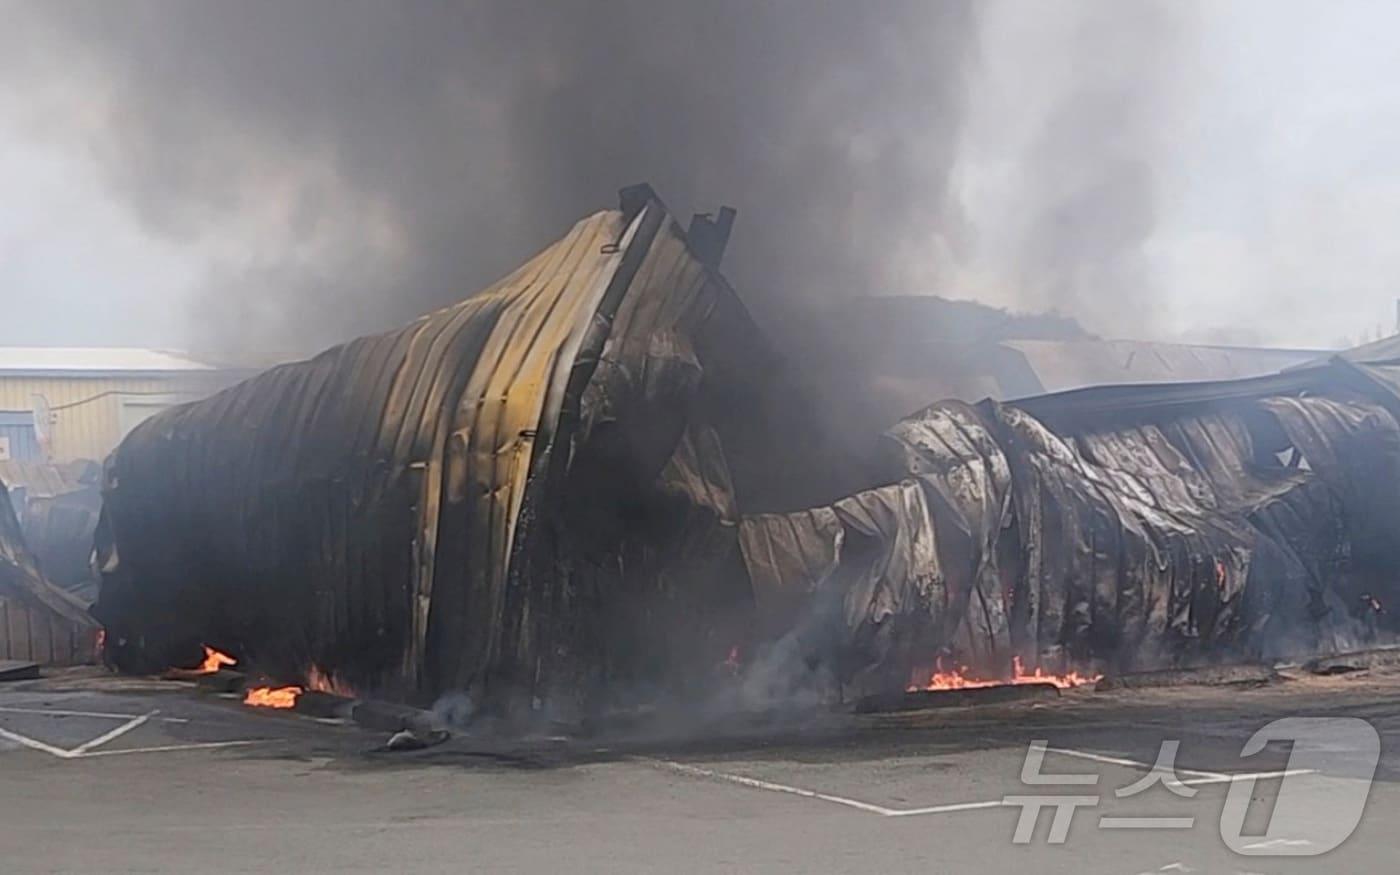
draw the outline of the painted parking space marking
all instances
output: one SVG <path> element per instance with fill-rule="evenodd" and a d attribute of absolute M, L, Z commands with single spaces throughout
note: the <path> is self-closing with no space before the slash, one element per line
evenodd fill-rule
<path fill-rule="evenodd" d="M 118 726 L 70 750 L 70 756 L 76 757 L 117 738 L 146 723 L 151 717 L 156 715 L 159 711 L 152 711 L 145 714 L 134 717 Z"/>
<path fill-rule="evenodd" d="M 647 757 L 635 757 L 633 761 L 700 779 L 725 782 L 753 789 L 784 794 L 838 805 L 882 817 L 904 817 L 948 814 L 966 811 L 1020 807 L 1004 798 L 989 800 L 950 803 L 916 808 L 892 808 L 861 800 L 770 781 L 714 770 L 676 761 Z M 1237 781 L 1281 779 L 1300 774 L 1312 774 L 1314 770 L 1300 769 L 1238 773 L 1222 773 L 1180 769 L 1180 773 L 1196 776 L 1179 782 L 1184 785 L 1204 785 L 1230 783 Z M 1150 772 L 1156 768 L 1155 764 L 1062 748 L 1048 748 L 1049 751 L 1119 766 L 1142 769 Z"/>
<path fill-rule="evenodd" d="M 265 743 L 268 739 L 244 739 L 237 740 L 154 746 L 137 748 L 98 750 L 86 752 L 80 755 L 85 758 L 117 756 L 137 754 L 228 748 L 253 745 Z"/>
<path fill-rule="evenodd" d="M 1109 756 L 1066 748 L 1050 747 L 1041 745 L 1044 751 L 1097 762 L 1133 768 L 1143 768 L 1151 771 L 1156 769 L 1156 765 L 1129 759 Z M 1229 777 L 1221 773 L 1201 771 L 1177 767 L 1175 772 L 1205 779 L 1223 780 Z"/>
<path fill-rule="evenodd" d="M 115 719 L 126 720 L 140 715 L 119 713 L 54 709 L 29 708 L 24 707 L 0 706 L 0 714 L 8 713 L 62 717 L 84 717 L 102 719 Z M 160 722 L 184 724 L 190 722 L 187 718 L 159 716 Z"/>
<path fill-rule="evenodd" d="M 62 760 L 73 760 L 93 757 L 225 748 L 244 746 L 262 743 L 268 739 L 250 739 L 158 745 L 131 748 L 113 749 L 103 747 L 152 721 L 182 724 L 191 723 L 187 718 L 162 718 L 158 709 L 141 714 L 127 714 L 108 712 L 2 706 L 0 715 L 7 714 L 60 718 L 75 718 L 106 721 L 119 720 L 123 722 L 71 748 L 65 748 L 31 736 L 0 726 L 0 737 L 28 749 L 44 753 Z"/>

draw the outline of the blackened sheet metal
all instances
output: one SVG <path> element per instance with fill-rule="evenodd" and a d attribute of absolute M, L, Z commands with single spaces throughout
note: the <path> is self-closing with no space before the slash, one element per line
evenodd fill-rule
<path fill-rule="evenodd" d="M 1400 591 L 1393 572 L 1400 562 L 1400 429 L 1383 396 L 1360 397 L 1355 381 L 1322 372 L 1279 380 L 1234 381 L 1227 385 L 1145 390 L 1151 397 L 1116 406 L 1119 389 L 1012 404 L 941 402 L 903 420 L 888 433 L 910 485 L 924 492 L 931 514 L 945 598 L 903 621 L 923 629 L 906 637 L 929 645 L 886 676 L 927 667 L 942 657 L 980 672 L 1008 672 L 1014 656 L 1024 669 L 1082 667 L 1118 672 L 1194 664 L 1222 659 L 1270 659 L 1352 648 L 1399 632 L 1389 612 Z M 849 560 L 851 532 L 841 525 L 839 538 L 819 536 L 821 519 L 844 522 L 825 507 L 803 512 L 745 519 L 740 528 L 757 594 L 767 586 L 790 596 L 782 608 L 794 617 L 822 613 L 820 592 L 851 584 L 839 571 Z M 922 525 L 923 514 L 892 505 L 894 519 L 867 528 L 878 553 L 896 548 L 905 529 Z M 859 637 L 864 618 L 850 618 L 838 641 Z M 911 587 L 915 576 L 907 571 L 889 585 Z M 888 649 L 871 656 L 897 660 L 910 654 Z M 1052 429 L 1032 408 L 1065 426 Z"/>
<path fill-rule="evenodd" d="M 104 519 L 97 536 L 105 583 L 96 610 L 112 631 L 114 659 L 126 667 L 163 667 L 207 642 L 277 677 L 298 678 L 314 665 L 355 686 L 420 699 L 448 690 L 465 691 L 475 702 L 525 706 L 560 688 L 575 695 L 616 669 L 636 623 L 618 623 L 632 594 L 671 606 L 686 604 L 679 561 L 734 579 L 739 491 L 728 471 L 729 422 L 708 419 L 743 356 L 723 334 L 751 325 L 728 283 L 693 254 L 685 233 L 648 189 L 635 189 L 622 210 L 597 213 L 499 284 L 398 331 L 353 341 L 306 361 L 278 368 L 202 401 L 167 411 L 140 425 L 107 461 Z M 666 524 L 623 538 L 637 508 L 660 509 Z"/>
<path fill-rule="evenodd" d="M 976 407 L 957 401 L 948 401 L 919 412 L 897 423 L 887 435 L 893 442 L 904 469 L 922 485 L 930 503 L 947 594 L 940 621 L 934 633 L 939 641 L 957 641 L 972 664 L 995 664 L 1009 657 L 1008 576 L 1015 568 L 1002 566 L 1000 545 L 1003 531 L 1011 519 L 1011 473 L 1008 460 L 997 444 L 990 425 Z"/>
<path fill-rule="evenodd" d="M 525 483 L 549 400 L 621 259 L 631 226 L 618 211 L 604 211 L 579 222 L 565 237 L 490 289 L 396 331 L 352 341 L 308 360 L 274 369 L 202 401 L 170 409 L 139 425 L 108 460 L 104 518 L 104 588 L 96 610 L 114 631 L 114 653 L 164 662 L 173 648 L 212 643 L 293 678 L 313 664 L 334 669 L 358 683 L 408 691 L 439 682 L 428 673 L 448 658 L 431 654 L 432 647 L 469 652 L 499 630 L 504 566 L 518 529 Z M 465 640 L 453 600 L 436 601 L 439 573 L 458 576 L 455 585 L 478 585 L 473 606 L 489 605 L 481 627 L 492 632 Z M 442 543 L 466 544 L 443 569 Z"/>
<path fill-rule="evenodd" d="M 46 579 L 26 545 L 17 519 L 13 511 L 5 484 L 0 480 L 0 658 L 32 661 L 41 664 L 67 665 L 90 661 L 95 653 L 97 624 L 88 614 L 80 601 L 52 584 Z"/>
<path fill-rule="evenodd" d="M 91 564 L 93 537 L 101 506 L 101 465 L 89 459 L 60 464 L 28 461 L 0 462 L 0 479 L 9 485 L 11 503 L 15 507 L 26 542 L 50 581 L 89 603 L 95 596 L 97 582 Z"/>
<path fill-rule="evenodd" d="M 1362 400 L 1286 394 L 1241 399 L 1229 407 L 1213 404 L 1173 416 L 1118 420 L 1117 427 L 1084 430 L 1070 437 L 1057 436 L 1016 405 L 987 405 L 1001 425 L 1018 495 L 1016 527 L 1028 567 L 1023 583 L 1039 595 L 1041 613 L 1026 636 L 1042 657 L 1059 649 L 1073 661 L 1096 661 L 1118 670 L 1190 663 L 1227 656 L 1268 658 L 1335 649 L 1376 631 L 1377 618 L 1362 593 L 1388 599 L 1395 585 L 1384 574 L 1400 557 L 1389 531 L 1376 532 L 1377 520 L 1395 520 L 1393 490 L 1360 488 L 1359 481 L 1395 483 L 1400 456 L 1395 421 L 1383 406 Z"/>
<path fill-rule="evenodd" d="M 838 677 L 870 690 L 902 685 L 908 675 L 903 674 L 913 655 L 935 647 L 949 603 L 930 506 L 919 483 L 913 479 L 857 493 L 831 505 L 788 514 L 764 514 L 745 517 L 740 525 L 740 543 L 753 588 L 760 627 L 769 638 L 791 637 L 808 664 L 826 663 Z"/>
<path fill-rule="evenodd" d="M 1214 405 L 1229 405 L 1238 401 L 1273 395 L 1335 390 L 1338 384 L 1336 375 L 1329 366 L 1321 366 L 1235 380 L 1152 384 L 1098 386 L 1017 399 L 1011 402 L 1059 433 L 1069 434 L 1110 424 L 1153 416 L 1170 416 L 1192 408 Z"/>

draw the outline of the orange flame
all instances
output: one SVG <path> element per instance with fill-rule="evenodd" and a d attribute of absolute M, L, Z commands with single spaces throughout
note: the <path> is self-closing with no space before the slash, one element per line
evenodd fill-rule
<path fill-rule="evenodd" d="M 356 698 L 358 694 L 349 684 L 336 679 L 331 672 L 321 670 L 318 666 L 312 665 L 307 672 L 306 683 L 308 689 L 347 698 Z"/>
<path fill-rule="evenodd" d="M 235 665 L 237 661 L 233 658 L 206 645 L 204 647 L 205 657 L 200 667 L 193 672 L 200 674 L 212 674 L 218 671 L 225 665 L 230 666 Z"/>
<path fill-rule="evenodd" d="M 243 701 L 244 705 L 281 709 L 288 709 L 294 707 L 296 700 L 304 691 L 302 687 L 296 686 L 288 686 L 278 688 L 260 687 L 247 690 Z"/>
<path fill-rule="evenodd" d="M 951 690 L 1037 683 L 1051 683 L 1061 690 L 1095 683 L 1102 678 L 1101 674 L 1083 675 L 1074 670 L 1062 675 L 1047 674 L 1040 666 L 1030 673 L 1025 672 L 1020 657 L 1013 657 L 1013 676 L 1008 679 L 981 679 L 968 677 L 966 666 L 950 671 L 942 670 L 941 658 L 937 663 L 936 668 L 926 682 L 915 682 L 908 688 L 910 692 L 925 690 Z"/>

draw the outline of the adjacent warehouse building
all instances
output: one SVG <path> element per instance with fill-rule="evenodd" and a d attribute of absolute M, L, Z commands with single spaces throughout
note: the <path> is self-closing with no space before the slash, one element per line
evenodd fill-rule
<path fill-rule="evenodd" d="M 174 352 L 128 348 L 0 347 L 0 461 L 63 462 L 81 459 L 102 460 L 130 430 L 147 417 L 177 403 L 201 398 L 234 381 L 242 374 Z"/>

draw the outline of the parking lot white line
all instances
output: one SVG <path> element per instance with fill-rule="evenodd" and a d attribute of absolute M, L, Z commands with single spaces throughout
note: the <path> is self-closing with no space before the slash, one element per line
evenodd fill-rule
<path fill-rule="evenodd" d="M 867 802 L 806 789 L 712 770 L 673 761 L 648 758 L 636 758 L 641 761 L 693 776 L 730 782 L 743 786 L 825 801 L 886 817 L 902 817 L 938 814 L 1003 807 L 1005 802 L 997 800 L 947 804 L 910 809 L 895 809 Z"/>
<path fill-rule="evenodd" d="M 632 757 L 635 761 L 700 778 L 723 781 L 747 787 L 829 802 L 885 817 L 904 817 L 953 813 L 962 811 L 1014 807 L 1004 799 L 945 804 L 909 809 L 897 809 L 853 799 L 730 773 L 721 772 L 675 761 L 646 757 Z M 1205 785 L 1247 780 L 1283 778 L 1298 774 L 1311 774 L 1314 770 L 1300 769 L 1263 772 L 1224 774 L 1181 769 L 1180 771 L 1200 776 L 1179 782 L 1184 785 Z M 1081 755 L 1085 758 L 1115 765 L 1134 766 L 1151 770 L 1154 766 L 1139 762 L 1050 748 L 1051 751 Z"/>
<path fill-rule="evenodd" d="M 1245 780 L 1263 780 L 1288 777 L 1298 775 L 1315 774 L 1317 770 L 1309 769 L 1286 769 L 1288 770 L 1269 771 L 1249 773 L 1240 773 L 1224 774 L 1217 776 L 1197 778 L 1180 781 L 1183 785 L 1197 786 L 1222 783 L 1229 783 Z"/>
<path fill-rule="evenodd" d="M 0 713 L 9 713 L 39 715 L 69 717 L 69 716 L 127 720 L 141 715 L 54 709 L 45 709 L 5 706 L 0 706 Z M 161 722 L 176 723 L 189 723 L 188 718 L 160 717 Z"/>
<path fill-rule="evenodd" d="M 70 756 L 80 756 L 141 726 L 159 712 L 154 710 L 146 714 L 137 716 L 115 728 L 70 750 Z"/>
<path fill-rule="evenodd" d="M 871 813 L 892 817 L 897 811 L 885 807 L 852 799 L 728 773 L 719 772 L 673 761 L 639 757 L 641 761 L 693 776 L 725 781 L 753 788 L 826 801 Z"/>
<path fill-rule="evenodd" d="M 1148 763 L 1122 758 L 1114 757 L 1066 748 L 1046 747 L 1045 751 L 1103 763 L 1145 769 L 1152 772 L 1156 767 L 1155 763 Z M 1229 776 L 1219 773 L 1180 768 L 1174 771 L 1184 774 L 1221 781 L 1228 780 Z"/>
<path fill-rule="evenodd" d="M 957 803 L 911 809 L 900 809 L 890 810 L 886 816 L 896 817 L 926 815 L 949 813 L 961 811 L 1008 807 L 1004 800 L 992 800 L 979 802 Z"/>
<path fill-rule="evenodd" d="M 252 745 L 269 741 L 265 739 L 251 739 L 249 740 L 240 740 L 156 746 L 141 748 L 90 751 L 80 755 L 81 758 L 88 758 L 148 753 L 174 752 L 179 751 L 223 748 Z"/>
<path fill-rule="evenodd" d="M 69 751 L 49 745 L 41 741 L 16 733 L 12 732 L 0 727 L 0 738 L 4 738 L 26 747 L 52 755 L 61 759 L 69 759 L 73 756 Z"/>
<path fill-rule="evenodd" d="M 129 718 L 122 724 L 72 749 L 67 750 L 10 730 L 0 727 L 0 737 L 36 751 L 42 752 L 63 760 L 85 759 L 93 757 L 234 747 L 262 743 L 268 739 L 251 739 L 197 743 L 165 745 L 114 750 L 97 750 L 102 746 L 126 734 L 158 716 L 159 711 L 152 711 L 142 715 L 121 715 L 91 712 L 64 712 L 59 716 L 78 716 L 108 719 Z M 8 708 L 3 710 L 9 713 L 46 713 L 33 709 L 18 709 Z M 176 722 L 189 722 L 179 718 Z"/>

